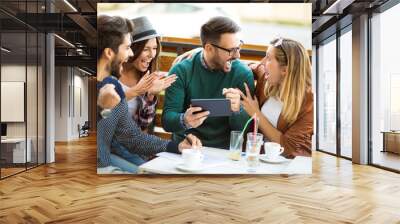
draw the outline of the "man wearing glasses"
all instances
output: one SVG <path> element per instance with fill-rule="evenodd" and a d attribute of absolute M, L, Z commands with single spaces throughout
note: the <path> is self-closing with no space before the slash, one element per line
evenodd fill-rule
<path fill-rule="evenodd" d="M 252 93 L 254 92 L 254 80 L 252 72 L 247 65 L 243 64 L 239 61 L 242 42 L 237 35 L 241 28 L 232 20 L 226 17 L 214 17 L 202 26 L 200 36 L 202 44 L 202 50 L 194 53 L 190 59 L 184 60 L 172 67 L 168 74 L 177 74 L 178 78 L 176 82 L 170 87 L 166 91 L 162 120 L 163 127 L 166 131 L 173 132 L 173 140 L 183 139 L 186 134 L 191 133 L 200 138 L 204 146 L 223 148 L 228 149 L 231 130 L 241 130 L 249 117 L 240 105 L 240 93 L 238 89 L 245 91 L 244 83 L 247 83 Z M 214 99 L 218 98 L 226 98 L 230 100 L 231 108 L 233 112 L 230 117 L 208 117 L 209 111 L 200 112 L 202 108 L 190 106 L 191 99 Z"/>

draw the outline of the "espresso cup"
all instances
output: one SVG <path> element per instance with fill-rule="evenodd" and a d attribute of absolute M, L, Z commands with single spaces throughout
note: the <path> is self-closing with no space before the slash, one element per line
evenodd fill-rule
<path fill-rule="evenodd" d="M 284 149 L 280 144 L 273 142 L 266 142 L 264 145 L 265 152 L 265 156 L 270 159 L 276 159 L 282 152 L 283 154 Z"/>
<path fill-rule="evenodd" d="M 186 149 L 182 151 L 182 157 L 184 165 L 189 168 L 196 168 L 200 166 L 203 160 L 204 156 L 199 149 Z"/>

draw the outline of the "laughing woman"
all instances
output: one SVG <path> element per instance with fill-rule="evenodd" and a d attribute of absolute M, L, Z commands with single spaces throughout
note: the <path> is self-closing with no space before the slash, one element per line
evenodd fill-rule
<path fill-rule="evenodd" d="M 156 113 L 157 95 L 162 91 L 169 87 L 176 79 L 175 74 L 165 78 L 157 70 L 158 59 L 161 48 L 159 36 L 152 26 L 147 17 L 139 17 L 132 20 L 134 27 L 132 34 L 132 44 L 130 47 L 133 53 L 133 57 L 129 58 L 127 62 L 123 64 L 120 74 L 119 81 L 125 94 L 128 106 L 128 112 L 133 121 L 145 132 L 151 132 L 149 128 L 154 119 Z M 113 153 L 130 162 L 138 166 L 144 163 L 151 155 L 145 156 L 132 153 L 120 144 L 114 141 L 112 144 Z"/>
<path fill-rule="evenodd" d="M 133 52 L 134 56 L 130 58 L 127 62 L 123 64 L 123 68 L 121 72 L 121 76 L 119 80 L 123 88 L 127 98 L 129 111 L 133 119 L 143 130 L 147 130 L 155 117 L 157 100 L 157 95 L 162 91 L 169 87 L 176 79 L 175 75 L 164 77 L 162 73 L 157 71 L 158 58 L 161 51 L 160 38 L 156 31 L 153 28 L 147 17 L 140 17 L 133 20 L 134 26 L 134 30 L 132 34 L 132 43 L 131 48 Z"/>
<path fill-rule="evenodd" d="M 311 156 L 311 149 L 313 130 L 313 96 L 311 83 L 311 65 L 307 52 L 301 44 L 294 40 L 278 38 L 272 41 L 270 46 L 267 51 L 266 55 L 258 66 L 254 67 L 253 72 L 257 81 L 256 98 L 252 98 L 246 85 L 246 95 L 242 93 L 242 103 L 243 107 L 250 116 L 256 114 L 259 119 L 259 127 L 265 138 L 269 141 L 281 144 L 284 148 L 283 156 L 290 158 L 297 156 Z"/>

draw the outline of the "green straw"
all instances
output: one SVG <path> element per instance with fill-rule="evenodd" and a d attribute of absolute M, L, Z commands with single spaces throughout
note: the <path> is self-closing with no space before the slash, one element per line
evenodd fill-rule
<path fill-rule="evenodd" d="M 234 148 L 236 149 L 237 148 L 240 141 L 243 137 L 243 135 L 248 126 L 251 120 L 252 121 L 254 118 L 254 116 L 250 118 L 246 123 L 236 143 Z"/>

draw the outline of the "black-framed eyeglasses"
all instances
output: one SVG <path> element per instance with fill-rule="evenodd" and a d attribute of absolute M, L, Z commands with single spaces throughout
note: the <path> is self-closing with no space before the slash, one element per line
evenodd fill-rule
<path fill-rule="evenodd" d="M 211 45 L 215 47 L 225 51 L 228 52 L 229 56 L 232 56 L 239 52 L 240 52 L 241 48 L 241 46 L 245 43 L 241 40 L 240 39 L 240 43 L 238 47 L 234 48 L 229 48 L 231 49 L 224 48 L 216 44 L 211 43 Z"/>
<path fill-rule="evenodd" d="M 288 58 L 285 50 L 282 45 L 283 41 L 283 39 L 281 36 L 276 43 L 271 46 L 278 48 L 279 47 L 282 51 L 287 62 L 288 62 Z"/>

